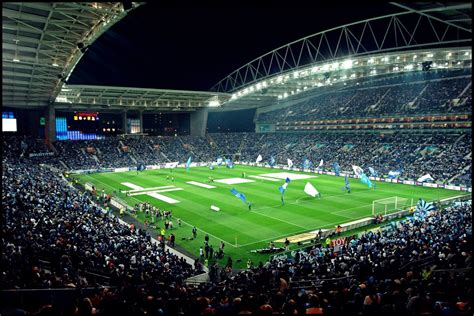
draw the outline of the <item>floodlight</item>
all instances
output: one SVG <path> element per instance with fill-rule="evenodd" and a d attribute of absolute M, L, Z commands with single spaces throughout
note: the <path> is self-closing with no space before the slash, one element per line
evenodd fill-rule
<path fill-rule="evenodd" d="M 344 69 L 348 69 L 352 68 L 353 61 L 351 60 L 345 60 L 342 64 L 342 68 Z"/>

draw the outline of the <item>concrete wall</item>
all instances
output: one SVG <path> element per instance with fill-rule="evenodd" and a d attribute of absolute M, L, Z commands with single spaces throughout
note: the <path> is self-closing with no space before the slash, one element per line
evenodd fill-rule
<path fill-rule="evenodd" d="M 47 143 L 50 143 L 56 141 L 56 126 L 55 119 L 56 119 L 54 106 L 51 103 L 46 109 L 45 118 L 46 122 L 45 131 L 45 136 Z"/>
<path fill-rule="evenodd" d="M 207 108 L 203 108 L 191 113 L 190 116 L 190 135 L 193 136 L 205 136 L 207 124 L 208 114 L 208 110 Z"/>

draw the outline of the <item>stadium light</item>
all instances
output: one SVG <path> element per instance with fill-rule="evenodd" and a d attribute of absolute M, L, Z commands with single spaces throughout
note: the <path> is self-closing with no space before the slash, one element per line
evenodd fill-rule
<path fill-rule="evenodd" d="M 209 107 L 218 107 L 220 105 L 219 101 L 213 100 L 211 101 L 209 101 Z"/>
<path fill-rule="evenodd" d="M 433 57 L 433 54 L 432 53 L 428 53 L 427 56 L 427 57 L 431 58 L 429 57 Z"/>
<path fill-rule="evenodd" d="M 345 60 L 342 64 L 342 68 L 344 69 L 348 69 L 352 68 L 353 61 L 351 60 Z"/>
<path fill-rule="evenodd" d="M 324 64 L 326 65 L 323 65 L 321 69 L 324 71 L 328 71 L 330 66 L 329 64 Z"/>
<path fill-rule="evenodd" d="M 413 70 L 413 67 L 415 67 L 411 64 L 407 65 L 404 67 L 406 70 Z"/>
<path fill-rule="evenodd" d="M 286 91 L 283 95 L 284 98 L 288 97 L 288 93 Z"/>
<path fill-rule="evenodd" d="M 469 52 L 465 52 L 465 54 L 463 55 L 468 56 L 469 54 Z"/>
<path fill-rule="evenodd" d="M 370 58 L 368 61 L 369 65 L 370 64 L 374 63 L 374 58 Z"/>

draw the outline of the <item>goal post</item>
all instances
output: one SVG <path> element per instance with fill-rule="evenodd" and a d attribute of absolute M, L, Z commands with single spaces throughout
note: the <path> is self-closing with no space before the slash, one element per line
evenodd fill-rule
<path fill-rule="evenodd" d="M 405 209 L 413 205 L 413 199 L 404 198 L 395 196 L 391 197 L 382 199 L 374 200 L 372 204 L 372 215 L 381 214 L 386 215 L 393 212 Z"/>

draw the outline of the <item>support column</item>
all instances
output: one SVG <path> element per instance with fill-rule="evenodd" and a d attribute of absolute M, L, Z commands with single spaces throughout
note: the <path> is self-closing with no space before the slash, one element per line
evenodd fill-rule
<path fill-rule="evenodd" d="M 124 110 L 122 113 L 122 130 L 124 134 L 127 134 L 128 133 L 127 126 L 127 110 Z"/>
<path fill-rule="evenodd" d="M 143 110 L 140 110 L 139 112 L 140 128 L 140 133 L 143 133 Z"/>
<path fill-rule="evenodd" d="M 56 124 L 55 109 L 53 104 L 51 102 L 46 109 L 45 118 L 46 116 L 45 135 L 45 140 L 47 144 L 52 144 L 50 143 L 56 141 Z"/>
<path fill-rule="evenodd" d="M 191 136 L 199 136 L 204 137 L 206 132 L 207 123 L 208 115 L 208 110 L 207 108 L 203 108 L 191 113 L 190 118 L 190 132 Z"/>

